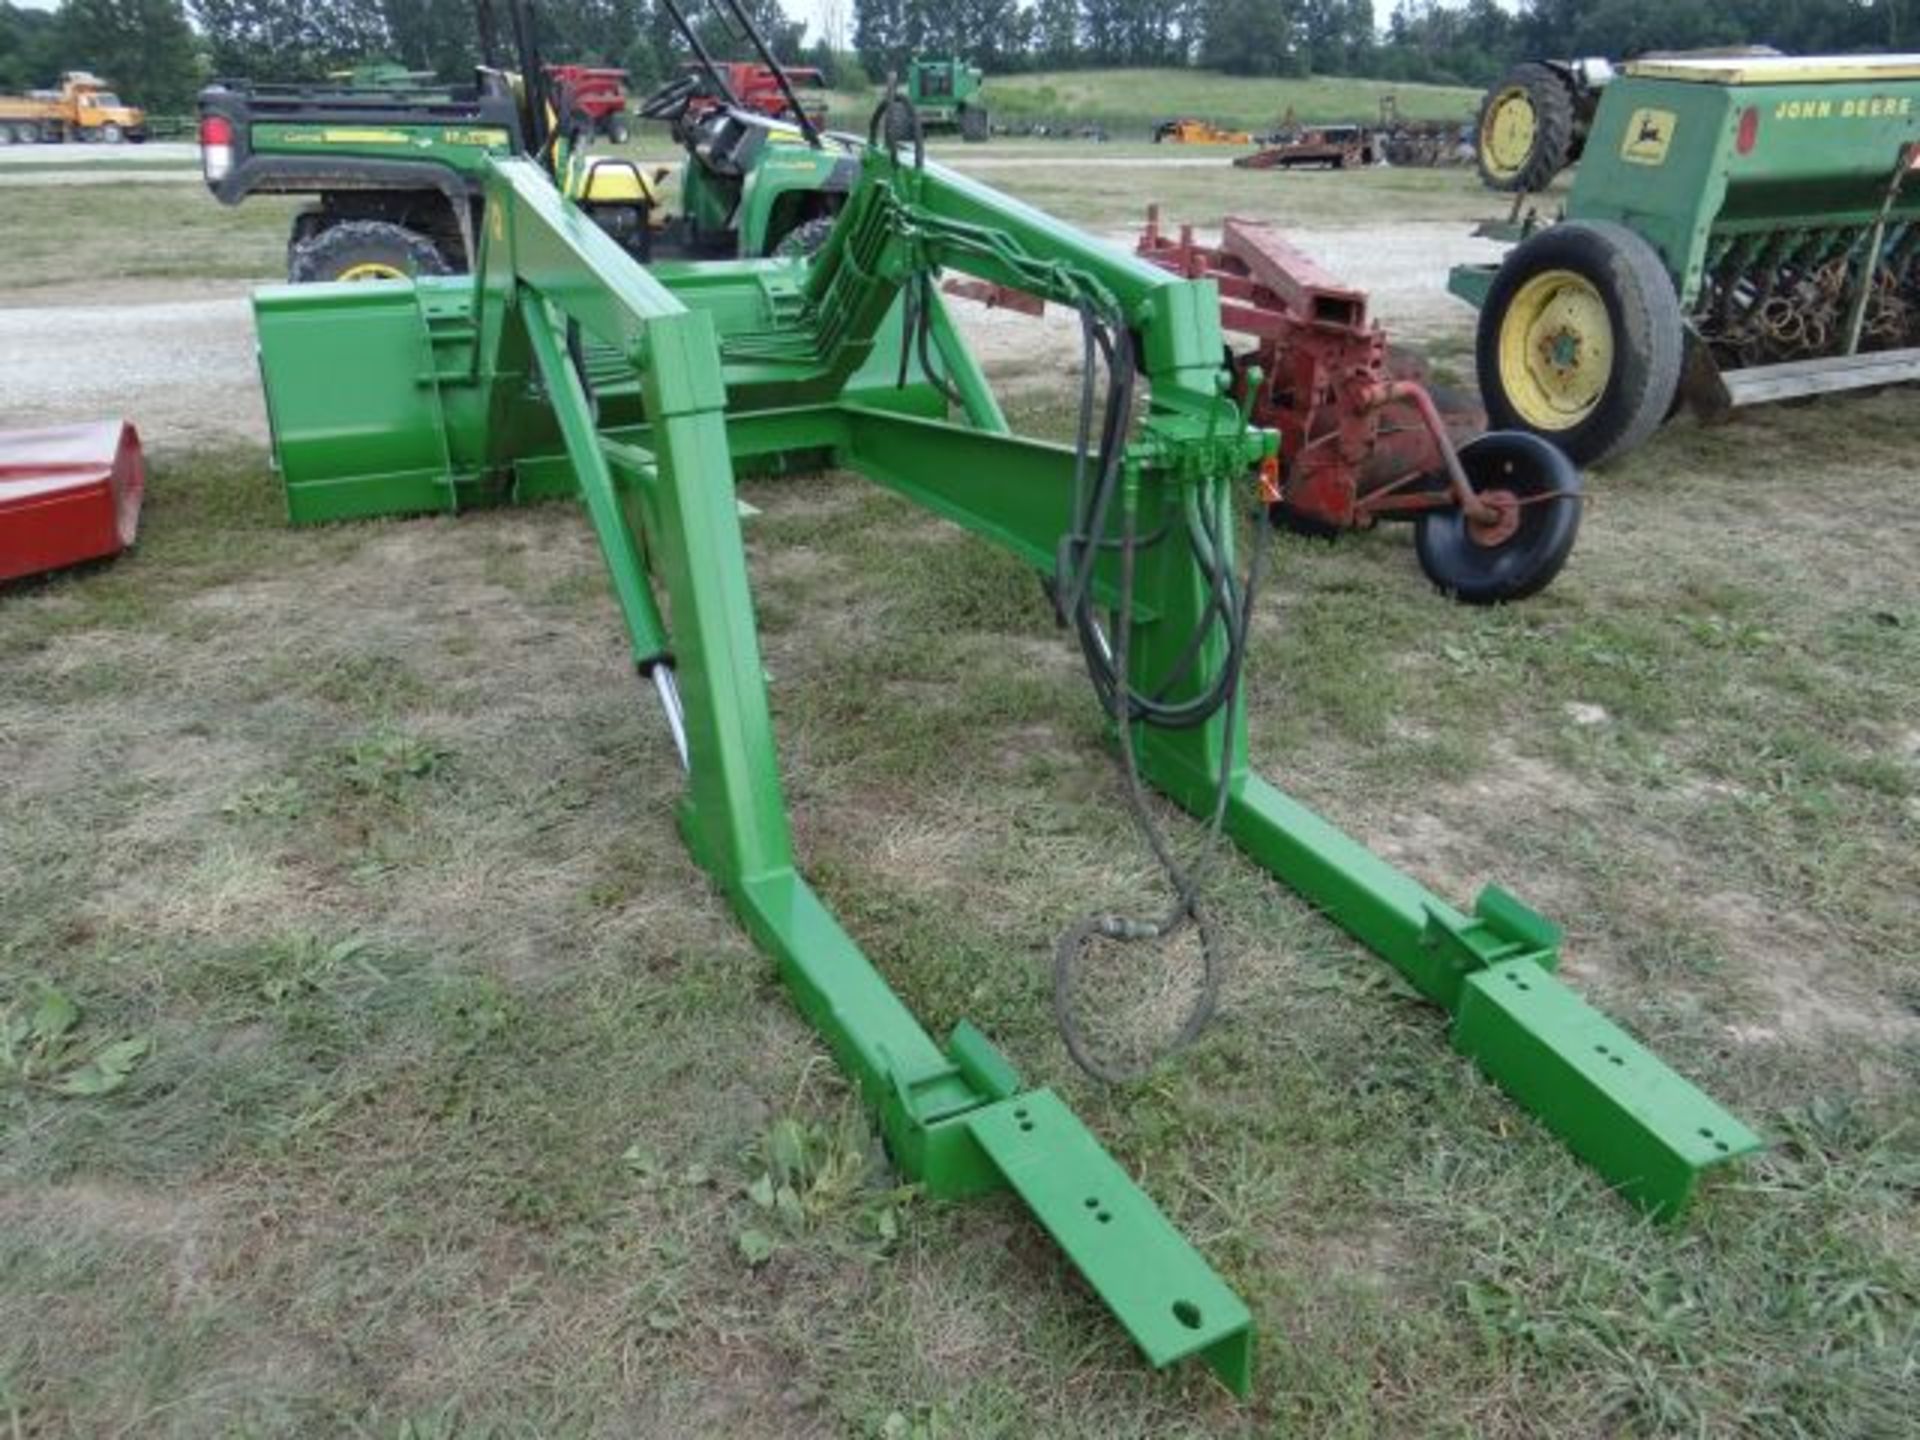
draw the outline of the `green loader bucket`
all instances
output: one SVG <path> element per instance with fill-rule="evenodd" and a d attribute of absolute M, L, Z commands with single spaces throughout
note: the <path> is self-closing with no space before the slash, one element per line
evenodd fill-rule
<path fill-rule="evenodd" d="M 297 523 L 458 509 L 446 422 L 434 374 L 436 348 L 429 315 L 410 283 L 366 282 L 275 287 L 257 292 L 254 303 L 260 360 L 278 470 L 282 476 L 290 518 Z M 454 281 L 450 299 L 471 286 Z"/>

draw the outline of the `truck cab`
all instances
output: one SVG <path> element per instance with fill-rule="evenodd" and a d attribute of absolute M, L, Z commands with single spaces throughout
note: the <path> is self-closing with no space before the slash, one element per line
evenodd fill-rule
<path fill-rule="evenodd" d="M 123 140 L 142 141 L 145 137 L 145 115 L 140 109 L 125 104 L 110 90 L 81 89 L 74 93 L 74 119 L 82 138 L 96 138 L 107 143 L 119 143 Z"/>

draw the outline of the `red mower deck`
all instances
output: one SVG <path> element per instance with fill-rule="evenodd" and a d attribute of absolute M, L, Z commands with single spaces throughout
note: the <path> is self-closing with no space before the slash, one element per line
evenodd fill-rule
<path fill-rule="evenodd" d="M 130 422 L 110 421 L 0 432 L 0 582 L 113 556 L 134 543 L 144 489 L 144 464 L 138 434 Z"/>

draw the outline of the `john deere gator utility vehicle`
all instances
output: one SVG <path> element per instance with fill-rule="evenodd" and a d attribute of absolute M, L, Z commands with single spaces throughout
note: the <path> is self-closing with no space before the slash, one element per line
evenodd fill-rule
<path fill-rule="evenodd" d="M 601 71 L 540 63 L 531 10 L 510 6 L 514 68 L 505 68 L 489 1 L 481 0 L 483 62 L 471 85 L 445 85 L 405 71 L 356 71 L 321 84 L 288 86 L 221 80 L 199 98 L 203 174 L 215 197 L 231 206 L 262 193 L 312 195 L 315 202 L 295 217 L 288 243 L 288 279 L 299 282 L 459 273 L 468 269 L 484 210 L 483 170 L 488 160 L 518 155 L 555 169 L 569 194 L 636 255 L 753 256 L 817 242 L 844 200 L 858 167 L 854 143 L 823 134 L 795 101 L 788 123 L 740 104 L 676 2 L 665 5 L 696 55 L 700 73 L 679 75 L 640 107 L 642 117 L 666 121 L 684 150 L 677 215 L 667 216 L 660 203 L 665 170 L 646 171 L 629 159 L 586 154 L 588 142 L 604 129 Z"/>
<path fill-rule="evenodd" d="M 740 473 L 836 467 L 866 478 L 1020 558 L 1044 581 L 1030 592 L 1074 635 L 1141 825 L 1154 823 L 1139 788 L 1150 784 L 1220 828 L 1253 863 L 1294 886 L 1452 1015 L 1454 1043 L 1625 1193 L 1664 1217 L 1683 1210 L 1703 1173 L 1758 1145 L 1750 1131 L 1556 979 L 1560 931 L 1497 887 L 1457 910 L 1279 791 L 1249 767 L 1243 686 L 1258 568 L 1235 561 L 1237 519 L 1277 440 L 1248 422 L 1223 359 L 1218 288 L 1129 255 L 907 149 L 880 143 L 885 116 L 875 114 L 840 218 L 812 256 L 641 264 L 526 154 L 486 153 L 475 168 L 482 201 L 473 275 L 264 289 L 253 300 L 276 467 L 296 523 L 427 513 L 554 499 L 577 501 L 597 540 L 636 666 L 660 702 L 682 769 L 632 776 L 634 796 L 672 797 L 686 841 L 873 1110 L 894 1165 L 940 1200 L 1011 1191 L 1156 1366 L 1197 1355 L 1239 1394 L 1251 1383 L 1250 1311 L 1062 1100 L 961 1019 L 942 1041 L 929 1033 L 801 874 L 782 790 L 734 482 Z M 1078 316 L 1086 354 L 1075 441 L 1063 445 L 1016 434 L 943 304 L 936 278 L 943 268 L 1040 297 Z M 1219 962 L 1202 895 L 1180 875 L 1173 910 L 1140 922 L 1101 912 L 1069 928 L 1055 952 L 1056 993 L 1071 1010 L 1083 947 L 1197 930 L 1210 969 Z M 1080 1031 L 1062 1025 L 1068 1051 L 1098 1074 L 1111 1073 Z M 1191 1037 L 1211 1011 L 1210 985 L 1181 1029 Z M 819 644 L 851 644 L 822 616 Z"/>
<path fill-rule="evenodd" d="M 1581 463 L 1597 464 L 1639 445 L 1684 403 L 1705 416 L 1752 404 L 1920 379 L 1920 185 L 1911 176 L 1920 153 L 1920 55 L 1800 57 L 1741 55 L 1632 61 L 1605 89 L 1562 220 L 1545 228 L 1523 225 L 1524 237 L 1500 265 L 1458 267 L 1449 288 L 1481 309 L 1476 350 L 1481 388 L 1492 424 L 1543 434 Z"/>

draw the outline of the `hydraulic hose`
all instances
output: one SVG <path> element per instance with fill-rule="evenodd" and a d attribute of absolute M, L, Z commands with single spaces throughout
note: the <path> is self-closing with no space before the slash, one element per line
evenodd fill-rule
<path fill-rule="evenodd" d="M 1143 920 L 1100 911 L 1090 914 L 1064 932 L 1054 949 L 1053 1004 L 1057 1027 L 1071 1058 L 1085 1073 L 1112 1085 L 1136 1080 L 1202 1034 L 1217 1008 L 1223 977 L 1220 937 L 1201 900 L 1200 868 L 1181 865 L 1152 814 L 1140 775 L 1133 727 L 1194 728 L 1233 706 L 1243 677 L 1253 610 L 1267 552 L 1257 543 L 1243 582 L 1230 570 L 1227 542 L 1233 520 L 1231 493 L 1221 486 L 1210 496 L 1191 486 L 1183 496 L 1182 518 L 1143 538 L 1137 531 L 1137 494 L 1125 471 L 1125 450 L 1136 372 L 1131 335 L 1113 318 L 1083 304 L 1083 372 L 1075 454 L 1073 523 L 1060 543 L 1052 589 L 1058 617 L 1075 628 L 1094 691 L 1116 726 L 1126 807 L 1173 890 L 1172 904 L 1161 916 Z M 1191 924 L 1198 934 L 1203 965 L 1198 994 L 1173 1036 L 1143 1062 L 1125 1065 L 1099 1055 L 1089 1041 L 1074 999 L 1076 974 L 1091 941 L 1171 941 Z M 1138 560 L 1143 552 L 1170 540 L 1177 522 L 1206 582 L 1206 600 L 1174 663 L 1148 693 L 1131 676 L 1133 605 Z M 1103 554 L 1115 555 L 1120 591 L 1110 638 L 1100 622 L 1093 596 L 1095 570 Z M 1230 740 L 1222 755 L 1203 862 L 1217 846 L 1230 793 L 1234 757 Z M 1226 652 L 1214 676 L 1185 700 L 1168 698 L 1188 681 L 1209 641 L 1224 633 Z M 1097 448 L 1093 445 L 1097 360 L 1109 376 Z M 1109 539 L 1114 504 L 1119 503 L 1120 534 Z"/>

